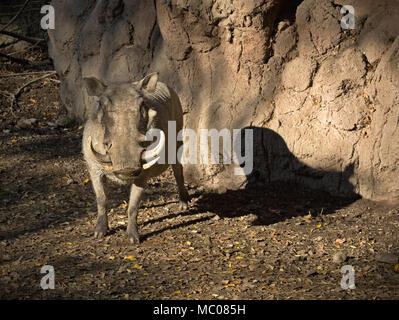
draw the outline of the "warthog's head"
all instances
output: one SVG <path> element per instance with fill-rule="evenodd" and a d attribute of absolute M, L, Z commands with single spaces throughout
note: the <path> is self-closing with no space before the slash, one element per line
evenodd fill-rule
<path fill-rule="evenodd" d="M 156 161 L 165 145 L 165 139 L 161 137 L 155 146 L 151 146 L 151 150 L 146 150 L 150 142 L 146 142 L 146 133 L 152 126 L 157 112 L 148 105 L 146 95 L 153 93 L 156 89 L 158 78 L 157 74 L 150 74 L 138 82 L 118 84 L 106 86 L 95 78 L 83 78 L 88 95 L 98 97 L 98 102 L 90 113 L 91 129 L 87 133 L 89 156 L 101 164 L 107 171 L 111 171 L 119 178 L 123 180 L 130 180 L 140 175 L 142 170 L 149 169 Z"/>

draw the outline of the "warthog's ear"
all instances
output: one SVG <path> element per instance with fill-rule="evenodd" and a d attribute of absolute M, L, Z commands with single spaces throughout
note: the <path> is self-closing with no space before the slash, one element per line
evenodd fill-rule
<path fill-rule="evenodd" d="M 105 91 L 106 87 L 101 81 L 96 78 L 92 77 L 87 77 L 89 78 L 83 78 L 84 85 L 90 97 L 91 96 L 99 96 Z"/>
<path fill-rule="evenodd" d="M 156 88 L 158 80 L 158 73 L 151 73 L 146 76 L 141 80 L 138 83 L 138 89 L 145 90 L 148 92 L 154 92 Z"/>

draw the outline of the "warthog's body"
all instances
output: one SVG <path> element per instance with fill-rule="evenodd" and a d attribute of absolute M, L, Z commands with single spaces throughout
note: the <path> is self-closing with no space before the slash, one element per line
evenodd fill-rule
<path fill-rule="evenodd" d="M 139 237 L 137 229 L 137 213 L 142 193 L 148 179 L 162 173 L 168 168 L 168 164 L 161 164 L 147 161 L 149 152 L 154 157 L 154 151 L 144 149 L 149 145 L 145 138 L 146 132 L 152 128 L 157 128 L 164 132 L 166 141 L 162 148 L 167 156 L 168 152 L 168 121 L 175 121 L 177 131 L 181 131 L 183 124 L 183 118 L 181 105 L 177 94 L 170 88 L 158 80 L 157 74 L 150 74 L 140 81 L 133 83 L 114 84 L 107 87 L 95 78 L 84 78 L 86 89 L 90 95 L 99 97 L 99 102 L 91 113 L 84 129 L 82 146 L 85 159 L 87 163 L 97 200 L 98 214 L 94 235 L 98 237 L 104 236 L 108 228 L 107 211 L 107 198 L 104 188 L 105 179 L 109 179 L 120 184 L 131 185 L 131 189 L 128 210 L 128 225 L 127 229 L 128 237 L 131 242 L 139 242 Z M 187 208 L 188 194 L 184 185 L 183 172 L 181 163 L 172 164 L 173 171 L 178 185 L 181 208 Z M 181 142 L 176 141 L 176 151 L 180 147 Z"/>

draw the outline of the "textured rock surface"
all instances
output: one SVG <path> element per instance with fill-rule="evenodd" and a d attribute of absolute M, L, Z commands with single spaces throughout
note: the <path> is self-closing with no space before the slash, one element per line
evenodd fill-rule
<path fill-rule="evenodd" d="M 139 1 L 84 0 L 77 2 L 57 0 L 53 2 L 56 12 L 56 29 L 50 32 L 50 53 L 62 80 L 61 97 L 71 116 L 84 120 L 92 102 L 82 88 L 82 77 L 95 76 L 106 82 L 136 80 L 148 72 L 159 71 L 161 79 L 175 88 L 181 99 L 185 114 L 186 127 L 198 130 L 202 128 L 230 129 L 250 127 L 254 129 L 254 170 L 249 177 L 234 176 L 233 165 L 187 165 L 186 174 L 188 179 L 223 191 L 227 188 L 238 188 L 248 183 L 266 183 L 277 180 L 293 181 L 341 195 L 359 194 L 367 198 L 378 200 L 399 200 L 398 164 L 399 160 L 399 26 L 397 19 L 399 8 L 394 0 L 353 0 L 352 5 L 355 9 L 355 30 L 343 30 L 340 26 L 342 1 L 311 0 L 297 1 L 268 0 L 206 1 L 173 0 Z"/>

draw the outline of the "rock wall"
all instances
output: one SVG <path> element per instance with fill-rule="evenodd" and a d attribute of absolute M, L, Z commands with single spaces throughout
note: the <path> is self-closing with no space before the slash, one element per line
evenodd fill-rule
<path fill-rule="evenodd" d="M 250 128 L 254 129 L 254 171 L 247 177 L 233 175 L 234 165 L 187 165 L 185 171 L 188 180 L 220 191 L 242 187 L 247 184 L 260 184 L 275 181 L 291 181 L 340 195 L 359 194 L 366 198 L 377 200 L 399 200 L 398 164 L 399 160 L 399 25 L 397 21 L 399 9 L 395 0 L 352 0 L 351 4 L 355 10 L 355 29 L 343 30 L 340 25 L 343 16 L 340 11 L 344 1 L 310 0 L 299 1 L 279 0 L 157 0 L 153 1 L 127 0 L 83 0 L 79 1 L 53 0 L 56 13 L 56 29 L 50 32 L 49 50 L 61 79 L 61 98 L 70 115 L 83 121 L 93 101 L 82 88 L 82 77 L 95 76 L 106 82 L 137 80 L 147 73 L 157 71 L 161 80 L 174 87 L 180 96 L 185 113 L 185 126 L 197 130 L 201 128 L 231 129 Z"/>

